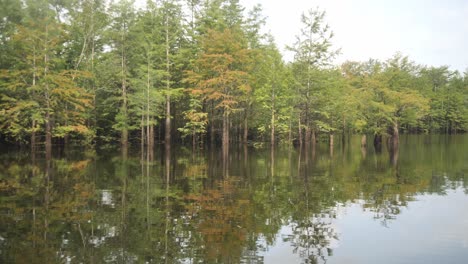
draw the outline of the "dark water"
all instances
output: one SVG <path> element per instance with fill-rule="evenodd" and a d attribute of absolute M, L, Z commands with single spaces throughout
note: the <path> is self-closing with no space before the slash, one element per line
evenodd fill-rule
<path fill-rule="evenodd" d="M 164 151 L 155 153 L 154 162 L 136 152 L 125 158 L 118 151 L 106 150 L 96 152 L 79 150 L 57 151 L 48 162 L 41 153 L 34 156 L 27 152 L 5 150 L 0 155 L 0 263 L 7 263 L 461 263 L 468 263 L 468 135 L 452 136 L 402 136 L 399 153 L 389 153 L 385 148 L 378 154 L 369 146 L 367 151 L 360 148 L 358 138 L 353 138 L 346 145 L 337 144 L 332 152 L 324 145 L 304 150 L 281 148 L 275 150 L 232 147 L 229 157 L 224 161 L 220 151 L 194 151 L 173 147 L 170 160 L 164 157 Z"/>

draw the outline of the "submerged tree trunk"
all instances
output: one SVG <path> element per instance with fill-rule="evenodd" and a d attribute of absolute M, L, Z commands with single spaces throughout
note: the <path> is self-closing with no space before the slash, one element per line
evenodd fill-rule
<path fill-rule="evenodd" d="M 398 122 L 395 122 L 392 127 L 391 129 L 391 133 L 392 137 L 391 138 L 392 143 L 392 147 L 398 146 L 399 144 L 399 133 Z"/>
<path fill-rule="evenodd" d="M 397 168 L 398 164 L 399 152 L 399 147 L 397 143 L 396 145 L 392 145 L 389 149 L 389 152 L 390 162 L 393 167 Z"/>
<path fill-rule="evenodd" d="M 308 124 L 307 124 L 305 136 L 305 145 L 309 145 L 310 143 L 310 142 L 312 135 L 312 131 Z"/>
<path fill-rule="evenodd" d="M 251 103 L 249 102 L 248 101 L 246 108 L 244 117 L 243 132 L 243 136 L 242 140 L 244 144 L 246 144 L 248 140 L 248 130 L 249 128 L 248 123 L 248 119 L 251 107 Z"/>
<path fill-rule="evenodd" d="M 145 130 L 144 121 L 144 117 L 142 114 L 140 124 L 141 124 L 140 135 L 140 147 L 141 155 L 143 155 L 145 148 L 144 150 L 145 142 Z M 143 160 L 143 157 L 142 158 Z"/>
<path fill-rule="evenodd" d="M 211 103 L 210 114 L 211 119 L 210 124 L 210 147 L 213 148 L 214 146 L 215 133 L 214 120 L 214 109 L 213 102 Z"/>
<path fill-rule="evenodd" d="M 303 141 L 302 130 L 301 118 L 299 114 L 298 124 L 298 128 L 299 144 L 302 148 Z"/>
<path fill-rule="evenodd" d="M 342 137 L 341 142 L 342 140 L 342 146 L 344 147 L 346 143 L 346 117 L 343 113 L 342 120 L 343 118 L 342 123 L 343 128 L 342 131 Z"/>
<path fill-rule="evenodd" d="M 376 134 L 374 137 L 374 147 L 376 151 L 377 152 L 381 152 L 382 148 L 382 135 L 380 134 Z"/>
<path fill-rule="evenodd" d="M 275 147 L 273 144 L 270 149 L 270 160 L 271 158 L 270 171 L 271 177 L 274 177 L 275 175 Z"/>
<path fill-rule="evenodd" d="M 196 135 L 195 131 L 192 131 L 192 151 L 194 151 L 196 147 Z"/>
<path fill-rule="evenodd" d="M 170 104 L 170 98 L 169 94 L 166 98 L 166 110 L 165 129 L 165 144 L 170 144 L 171 142 L 171 120 L 170 113 L 171 109 Z"/>
<path fill-rule="evenodd" d="M 150 125 L 149 134 L 149 144 L 150 148 L 151 160 L 153 160 L 154 159 L 153 155 L 154 151 L 155 137 L 154 130 L 154 125 Z M 150 123 L 154 124 L 154 118 L 152 118 L 151 120 L 152 122 Z"/>
<path fill-rule="evenodd" d="M 36 137 L 35 130 L 36 122 L 34 119 L 32 122 L 32 129 L 30 141 L 31 147 L 31 151 L 34 153 L 36 145 Z"/>
<path fill-rule="evenodd" d="M 31 145 L 31 150 L 33 154 L 34 155 L 36 144 L 36 132 L 35 134 L 36 121 L 34 118 L 32 121 L 32 129 L 30 141 Z M 33 75 L 32 86 L 35 87 L 36 83 L 36 69 L 37 71 L 36 64 L 36 50 L 34 46 L 33 48 Z"/>
<path fill-rule="evenodd" d="M 394 122 L 391 128 L 390 129 L 391 138 L 390 138 L 388 143 L 389 143 L 388 147 L 390 154 L 390 160 L 391 164 L 395 167 L 397 167 L 398 160 L 399 144 L 399 131 L 398 122 Z"/>
<path fill-rule="evenodd" d="M 121 87 L 122 91 L 122 106 L 121 110 L 123 115 L 124 121 L 123 127 L 121 133 L 121 144 L 122 148 L 127 148 L 128 146 L 128 131 L 127 124 L 128 120 L 127 107 L 127 95 L 126 78 L 125 55 L 124 50 L 122 50 L 121 66 L 122 68 L 122 82 Z"/>
<path fill-rule="evenodd" d="M 228 176 L 229 158 L 229 129 L 230 123 L 229 118 L 229 114 L 225 111 L 223 115 L 222 142 L 222 155 L 223 173 L 223 177 L 227 177 Z"/>
<path fill-rule="evenodd" d="M 171 141 L 171 98 L 169 93 L 170 87 L 171 89 L 170 82 L 170 63 L 169 52 L 170 48 L 169 43 L 169 18 L 170 17 L 166 16 L 165 26 L 166 26 L 165 30 L 166 52 L 166 75 L 167 73 L 166 82 L 166 110 L 165 131 L 165 143 L 170 145 Z"/>
<path fill-rule="evenodd" d="M 51 125 L 50 114 L 49 110 L 47 110 L 46 115 L 45 125 L 46 127 L 46 135 L 45 144 L 46 152 L 49 156 L 50 155 L 52 147 L 52 140 Z"/>
<path fill-rule="evenodd" d="M 311 141 L 313 146 L 315 146 L 316 142 L 317 142 L 316 137 L 316 132 L 314 128 L 311 132 Z"/>
<path fill-rule="evenodd" d="M 270 134 L 271 138 L 271 146 L 272 148 L 275 144 L 275 112 L 273 107 L 272 106 L 271 117 L 271 136 Z"/>
<path fill-rule="evenodd" d="M 171 145 L 169 144 L 165 144 L 165 151 L 164 155 L 165 161 L 165 170 L 166 184 L 169 185 L 171 176 L 170 170 L 171 166 Z"/>
<path fill-rule="evenodd" d="M 45 32 L 46 36 L 45 37 L 46 41 L 45 45 L 44 66 L 44 74 L 45 86 L 45 90 L 46 108 L 47 106 L 45 117 L 45 133 L 46 135 L 45 142 L 46 153 L 49 157 L 51 153 L 52 143 L 52 135 L 51 112 L 51 106 L 49 90 L 49 84 L 47 79 L 49 69 L 48 68 L 49 59 L 48 54 L 48 45 L 47 47 L 48 39 L 48 28 L 46 25 Z"/>
<path fill-rule="evenodd" d="M 150 77 L 150 65 L 151 63 L 149 54 L 148 53 L 147 64 L 147 69 L 146 100 L 146 125 L 145 123 L 146 129 L 146 137 L 147 153 L 148 155 L 152 153 L 153 153 L 154 143 L 154 135 L 152 135 L 152 122 L 150 122 L 151 117 L 151 111 L 150 90 L 151 86 Z M 144 131 L 142 127 L 142 137 Z M 143 117 L 142 119 L 142 124 L 143 122 Z M 143 128 L 143 123 L 142 126 Z"/>
<path fill-rule="evenodd" d="M 246 112 L 246 115 L 244 119 L 243 134 L 243 140 L 242 140 L 244 144 L 247 143 L 248 139 L 248 115 Z"/>
<path fill-rule="evenodd" d="M 121 85 L 121 91 L 122 101 L 121 110 L 123 117 L 123 127 L 121 133 L 121 146 L 125 151 L 128 147 L 128 111 L 127 84 L 126 79 L 127 75 L 126 62 L 127 64 L 125 49 L 126 37 L 126 32 L 127 28 L 124 26 L 121 33 L 121 42 L 122 46 L 121 49 Z"/>
<path fill-rule="evenodd" d="M 361 138 L 361 147 L 365 148 L 367 145 L 367 138 L 366 134 L 363 134 Z"/>
<path fill-rule="evenodd" d="M 229 114 L 226 112 L 224 112 L 223 116 L 222 141 L 223 148 L 227 148 L 228 150 L 229 144 Z"/>
<path fill-rule="evenodd" d="M 222 155 L 223 173 L 223 177 L 227 177 L 228 173 L 229 161 L 228 156 L 229 158 L 229 129 L 230 123 L 229 118 L 229 114 L 226 110 L 223 114 L 223 118 L 222 137 Z"/>

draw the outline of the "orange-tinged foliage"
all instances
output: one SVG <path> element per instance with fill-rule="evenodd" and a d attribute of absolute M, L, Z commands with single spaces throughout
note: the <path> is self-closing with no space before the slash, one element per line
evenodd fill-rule
<path fill-rule="evenodd" d="M 203 41 L 202 46 L 202 52 L 196 62 L 196 67 L 197 71 L 191 71 L 187 73 L 187 81 L 193 85 L 190 91 L 193 95 L 198 95 L 205 99 L 215 102 L 217 107 L 229 111 L 235 108 L 243 94 L 250 91 L 248 68 L 250 62 L 249 57 L 250 52 L 245 46 L 245 40 L 241 33 L 230 29 L 226 29 L 222 31 L 209 30 Z"/>

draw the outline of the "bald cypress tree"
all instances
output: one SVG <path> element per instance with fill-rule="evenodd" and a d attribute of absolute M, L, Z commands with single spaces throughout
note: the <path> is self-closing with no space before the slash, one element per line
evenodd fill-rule
<path fill-rule="evenodd" d="M 301 15 L 301 19 L 302 27 L 299 35 L 296 36 L 296 41 L 292 46 L 288 47 L 294 53 L 293 72 L 297 82 L 297 90 L 298 96 L 297 101 L 298 107 L 302 110 L 298 118 L 299 122 L 299 129 L 300 141 L 310 142 L 310 140 L 315 141 L 315 130 L 318 128 L 313 119 L 318 117 L 314 115 L 316 109 L 315 102 L 315 94 L 320 88 L 316 81 L 318 70 L 330 64 L 332 59 L 337 55 L 338 51 L 333 49 L 331 41 L 333 37 L 333 33 L 330 28 L 325 22 L 325 12 L 318 9 L 311 9 Z M 302 132 L 303 126 L 305 129 L 305 136 L 302 141 Z"/>

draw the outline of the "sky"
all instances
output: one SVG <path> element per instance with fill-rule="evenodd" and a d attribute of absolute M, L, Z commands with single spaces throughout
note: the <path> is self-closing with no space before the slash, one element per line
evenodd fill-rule
<path fill-rule="evenodd" d="M 311 8 L 317 7 L 326 12 L 325 20 L 329 25 L 335 34 L 333 41 L 336 48 L 341 48 L 341 54 L 335 62 L 339 63 L 349 60 L 364 61 L 370 58 L 384 60 L 399 52 L 419 64 L 431 66 L 437 66 L 448 65 L 450 69 L 465 72 L 468 68 L 468 0 L 240 0 L 241 4 L 249 9 L 255 4 L 261 4 L 263 8 L 263 13 L 267 18 L 266 28 L 274 37 L 286 60 L 291 60 L 292 55 L 285 50 L 285 45 L 292 45 L 301 27 L 300 18 L 301 14 Z"/>

